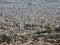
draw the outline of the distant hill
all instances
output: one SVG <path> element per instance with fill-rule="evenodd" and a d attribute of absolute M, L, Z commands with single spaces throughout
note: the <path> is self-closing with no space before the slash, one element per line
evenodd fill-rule
<path fill-rule="evenodd" d="M 10 4 L 18 2 L 19 3 L 23 2 L 24 3 L 29 3 L 29 5 L 32 3 L 44 2 L 49 3 L 49 2 L 54 3 L 55 2 L 56 3 L 60 2 L 60 0 L 0 0 L 0 3 L 5 3 Z"/>
<path fill-rule="evenodd" d="M 0 5 L 1 7 L 0 8 L 1 8 L 1 12 L 7 13 L 6 14 L 12 15 L 13 13 L 14 15 L 49 15 L 50 16 L 50 15 L 52 16 L 52 15 L 59 15 L 60 14 L 59 12 L 60 12 L 60 0 L 0 0 L 0 3 L 1 5 Z M 9 5 L 5 5 L 5 4 L 9 4 Z M 23 19 L 25 16 L 23 16 Z M 10 4 L 12 4 L 11 6 Z M 2 4 L 1 3 L 2 3 Z M 37 16 L 38 17 L 38 16 Z"/>
<path fill-rule="evenodd" d="M 59 2 L 60 0 L 43 0 L 41 1 L 50 2 Z"/>

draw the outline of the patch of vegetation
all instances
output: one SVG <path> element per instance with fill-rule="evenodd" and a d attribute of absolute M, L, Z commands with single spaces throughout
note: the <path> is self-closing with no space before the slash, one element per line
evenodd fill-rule
<path fill-rule="evenodd" d="M 55 31 L 56 31 L 60 32 L 60 26 L 56 28 L 55 27 Z"/>
<path fill-rule="evenodd" d="M 0 44 L 1 42 L 5 42 L 9 43 L 11 40 L 12 39 L 8 36 L 4 35 L 0 37 Z"/>
<path fill-rule="evenodd" d="M 4 15 L 0 13 L 0 16 L 2 16 Z"/>
<path fill-rule="evenodd" d="M 41 34 L 41 32 L 36 32 L 38 33 L 34 33 L 37 34 Z"/>

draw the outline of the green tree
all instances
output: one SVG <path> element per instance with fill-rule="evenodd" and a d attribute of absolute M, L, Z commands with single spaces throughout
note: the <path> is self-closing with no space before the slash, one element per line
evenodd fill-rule
<path fill-rule="evenodd" d="M 9 43 L 11 40 L 12 39 L 8 36 L 4 35 L 0 37 L 0 42 L 5 42 Z"/>

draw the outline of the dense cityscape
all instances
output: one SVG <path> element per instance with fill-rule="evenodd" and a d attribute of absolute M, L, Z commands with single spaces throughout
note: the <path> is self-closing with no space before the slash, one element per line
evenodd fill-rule
<path fill-rule="evenodd" d="M 60 45 L 60 0 L 0 0 L 0 45 Z"/>

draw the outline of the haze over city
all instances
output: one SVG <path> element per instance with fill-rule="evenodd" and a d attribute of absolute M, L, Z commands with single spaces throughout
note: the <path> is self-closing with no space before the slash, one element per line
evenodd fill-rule
<path fill-rule="evenodd" d="M 60 0 L 0 0 L 0 45 L 60 45 Z"/>

